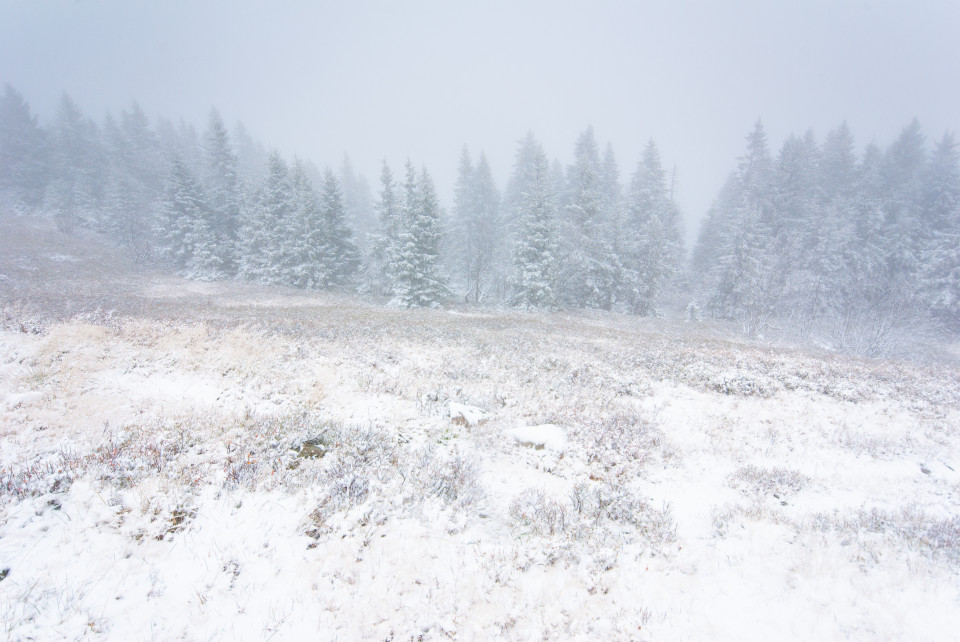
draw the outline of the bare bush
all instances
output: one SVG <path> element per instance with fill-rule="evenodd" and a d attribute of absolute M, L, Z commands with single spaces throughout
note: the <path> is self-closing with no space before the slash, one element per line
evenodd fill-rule
<path fill-rule="evenodd" d="M 511 503 L 510 514 L 516 525 L 524 531 L 542 536 L 561 536 L 570 540 L 582 540 L 597 544 L 615 530 L 620 537 L 626 534 L 631 538 L 641 539 L 655 551 L 661 551 L 665 545 L 676 541 L 676 527 L 669 504 L 657 509 L 628 489 L 612 484 L 591 485 L 586 482 L 578 482 L 571 490 L 567 501 L 551 498 L 541 489 L 528 489 L 520 493 Z"/>
<path fill-rule="evenodd" d="M 555 500 L 547 498 L 542 489 L 527 489 L 519 494 L 510 505 L 510 515 L 517 524 L 526 531 L 542 535 L 553 535 L 567 532 L 568 525 L 567 506 Z"/>
<path fill-rule="evenodd" d="M 483 497 L 475 463 L 462 457 L 458 452 L 454 455 L 443 461 L 434 469 L 432 489 L 433 493 L 449 503 L 455 503 L 460 506 L 465 506 L 473 504 Z"/>
<path fill-rule="evenodd" d="M 755 396 L 762 397 L 770 397 L 782 387 L 766 376 L 759 373 L 751 373 L 738 369 L 732 371 L 726 370 L 716 374 L 709 379 L 707 383 L 708 388 L 724 394 L 743 397 Z"/>
<path fill-rule="evenodd" d="M 325 474 L 320 481 L 328 486 L 331 500 L 335 506 L 342 507 L 354 506 L 364 501 L 374 487 L 379 487 L 389 482 L 395 473 L 397 456 L 395 443 L 383 431 L 352 427 L 337 427 L 324 435 L 325 444 L 329 444 L 330 454 L 326 458 Z"/>
<path fill-rule="evenodd" d="M 27 463 L 18 463 L 0 468 L 0 497 L 6 495 L 18 500 L 50 493 L 66 492 L 70 486 L 83 472 L 85 463 L 83 458 L 68 450 L 61 450 L 58 454 Z"/>
<path fill-rule="evenodd" d="M 862 290 L 838 314 L 831 318 L 826 334 L 831 343 L 839 350 L 867 357 L 879 357 L 889 355 L 928 330 L 932 325 L 928 317 L 928 313 L 916 291 L 906 278 L 900 277 L 881 289 L 875 284 L 864 284 Z"/>
<path fill-rule="evenodd" d="M 769 494 L 781 500 L 789 495 L 800 491 L 811 482 L 809 477 L 794 470 L 780 467 L 766 468 L 754 466 L 752 464 L 739 469 L 729 477 L 729 483 L 733 488 L 738 488 L 743 492 L 750 495 L 762 495 Z"/>
<path fill-rule="evenodd" d="M 449 455 L 442 454 L 439 447 L 434 443 L 430 443 L 411 453 L 406 453 L 400 465 L 399 471 L 405 482 L 409 484 L 409 491 L 413 493 L 415 501 L 423 501 L 431 497 L 439 498 L 445 505 L 463 508 L 474 505 L 485 496 L 480 480 L 479 469 L 474 459 L 463 456 L 457 448 Z"/>
<path fill-rule="evenodd" d="M 917 506 L 911 505 L 892 512 L 877 508 L 861 509 L 852 517 L 831 519 L 821 517 L 821 521 L 831 526 L 836 531 L 853 535 L 873 534 L 895 539 L 902 543 L 906 548 L 932 556 L 944 556 L 953 563 L 960 563 L 960 516 L 955 515 L 944 518 L 933 517 Z"/>
<path fill-rule="evenodd" d="M 603 463 L 607 465 L 628 462 L 637 465 L 643 465 L 653 453 L 663 448 L 664 440 L 662 432 L 653 420 L 633 413 L 617 412 L 608 417 L 578 417 L 581 421 L 574 424 L 573 435 L 582 443 L 588 463 Z"/>

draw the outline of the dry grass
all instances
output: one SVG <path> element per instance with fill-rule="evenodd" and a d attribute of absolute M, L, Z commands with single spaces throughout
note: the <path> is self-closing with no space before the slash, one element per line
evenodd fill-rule
<path fill-rule="evenodd" d="M 65 501 L 73 484 L 90 484 L 111 509 L 105 523 L 134 542 L 174 542 L 189 535 L 208 495 L 245 497 L 271 493 L 296 498 L 299 545 L 318 548 L 359 537 L 359 549 L 400 521 L 439 525 L 452 539 L 467 531 L 511 546 L 487 548 L 477 566 L 493 587 L 516 589 L 530 571 L 563 568 L 589 579 L 588 598 L 618 589 L 603 574 L 619 570 L 637 576 L 655 554 L 668 582 L 693 571 L 681 550 L 707 538 L 716 547 L 769 526 L 791 538 L 816 535 L 839 547 L 849 539 L 865 550 L 920 556 L 939 564 L 956 565 L 958 531 L 947 468 L 893 467 L 901 458 L 937 455 L 943 460 L 956 449 L 953 423 L 960 414 L 960 370 L 953 364 L 857 359 L 746 340 L 722 326 L 587 312 L 535 314 L 456 307 L 446 310 L 398 311 L 355 297 L 226 283 L 190 283 L 135 266 L 93 240 L 2 221 L 12 251 L 0 253 L 2 313 L 0 391 L 14 401 L 3 408 L 5 444 L 0 454 L 0 500 L 11 505 Z M 562 426 L 570 444 L 561 452 L 523 448 L 504 436 L 509 429 L 546 423 Z M 477 406 L 490 418 L 480 425 L 456 425 L 449 416 L 450 402 Z M 843 477 L 849 463 L 887 465 L 879 481 Z M 902 482 L 919 504 L 868 508 L 901 491 Z M 510 614 L 500 614 L 501 633 L 520 627 Z M 235 580 L 243 565 L 224 566 Z"/>

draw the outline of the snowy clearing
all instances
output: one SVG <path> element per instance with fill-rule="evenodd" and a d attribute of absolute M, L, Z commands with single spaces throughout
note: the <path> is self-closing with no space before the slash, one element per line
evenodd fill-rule
<path fill-rule="evenodd" d="M 47 264 L 3 263 L 4 317 L 0 347 L 0 621 L 7 639 L 621 639 L 625 640 L 944 639 L 960 627 L 960 442 L 960 373 L 954 365 L 854 359 L 729 338 L 714 326 L 600 314 L 398 311 L 339 297 L 228 283 L 187 283 L 145 272 L 121 281 L 93 280 L 83 291 L 70 289 L 71 277 L 98 271 L 95 255 L 69 254 L 64 248 Z M 31 300 L 26 282 L 37 271 L 47 274 Z M 59 290 L 71 303 L 44 303 Z"/>

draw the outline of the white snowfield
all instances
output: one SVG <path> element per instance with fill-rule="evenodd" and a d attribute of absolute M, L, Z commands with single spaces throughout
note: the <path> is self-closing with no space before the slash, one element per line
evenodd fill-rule
<path fill-rule="evenodd" d="M 723 338 L 712 326 L 603 315 L 495 313 L 476 315 L 388 310 L 346 299 L 293 293 L 213 283 L 178 297 L 176 279 L 146 283 L 133 310 L 37 321 L 28 309 L 6 308 L 0 346 L 0 621 L 6 639 L 235 640 L 581 639 L 586 640 L 946 640 L 960 631 L 960 373 L 954 365 L 861 360 Z"/>

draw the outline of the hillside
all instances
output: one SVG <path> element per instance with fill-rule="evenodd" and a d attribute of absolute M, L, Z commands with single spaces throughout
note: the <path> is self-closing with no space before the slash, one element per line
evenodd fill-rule
<path fill-rule="evenodd" d="M 728 640 L 811 639 L 942 639 L 960 627 L 960 368 L 947 348 L 938 361 L 870 360 L 745 339 L 723 325 L 587 312 L 536 314 L 463 307 L 440 310 L 393 310 L 369 300 L 230 282 L 189 282 L 133 263 L 91 234 L 61 235 L 51 223 L 2 218 L 0 230 L 0 621 L 8 639 L 518 639 Z"/>

